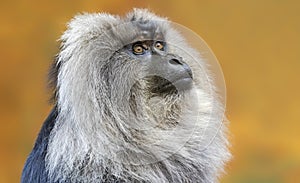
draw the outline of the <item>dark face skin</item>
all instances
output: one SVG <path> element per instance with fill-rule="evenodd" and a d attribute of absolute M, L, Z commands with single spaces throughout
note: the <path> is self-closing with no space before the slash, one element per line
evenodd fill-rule
<path fill-rule="evenodd" d="M 153 93 L 162 93 L 177 89 L 178 90 L 185 90 L 189 88 L 192 80 L 192 72 L 189 66 L 184 62 L 182 58 L 174 54 L 167 53 L 167 43 L 161 40 L 145 40 L 135 42 L 126 46 L 126 48 L 131 55 L 142 62 L 142 64 L 145 68 L 146 73 L 152 78 L 152 84 L 154 85 L 151 89 Z"/>
<path fill-rule="evenodd" d="M 140 61 L 144 68 L 144 72 L 150 77 L 151 84 L 152 82 L 151 92 L 156 93 L 163 93 L 172 91 L 177 90 L 184 90 L 189 89 L 192 81 L 192 72 L 190 68 L 184 61 L 180 56 L 168 52 L 168 43 L 164 41 L 164 37 L 158 26 L 157 27 L 155 23 L 146 21 L 137 21 L 133 22 L 140 30 L 140 35 L 135 38 L 132 43 L 125 46 L 125 49 L 130 56 Z"/>

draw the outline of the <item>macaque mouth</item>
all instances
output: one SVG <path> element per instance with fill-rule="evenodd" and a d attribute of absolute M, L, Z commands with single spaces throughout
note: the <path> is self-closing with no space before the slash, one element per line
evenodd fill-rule
<path fill-rule="evenodd" d="M 169 93 L 171 94 L 176 93 L 187 90 L 191 88 L 192 80 L 192 78 L 190 77 L 179 78 L 173 81 L 170 81 L 166 79 L 159 76 L 153 76 L 152 80 L 152 84 L 151 91 L 153 93 L 159 94 L 157 93 Z"/>

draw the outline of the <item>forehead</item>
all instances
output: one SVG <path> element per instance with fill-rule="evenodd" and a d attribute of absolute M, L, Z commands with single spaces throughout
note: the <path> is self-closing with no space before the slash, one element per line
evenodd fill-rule
<path fill-rule="evenodd" d="M 147 20 L 143 21 L 132 21 L 132 24 L 136 27 L 137 31 L 136 38 L 135 36 L 134 41 L 152 40 L 164 40 L 164 36 L 163 31 L 158 22 L 156 21 Z"/>
<path fill-rule="evenodd" d="M 165 41 L 166 33 L 165 28 L 166 24 L 164 21 L 148 20 L 132 20 L 125 23 L 117 25 L 113 30 L 113 37 L 115 37 L 114 41 L 115 40 L 119 40 L 121 45 L 119 45 L 119 49 L 120 48 L 126 45 L 139 41 L 152 40 Z"/>

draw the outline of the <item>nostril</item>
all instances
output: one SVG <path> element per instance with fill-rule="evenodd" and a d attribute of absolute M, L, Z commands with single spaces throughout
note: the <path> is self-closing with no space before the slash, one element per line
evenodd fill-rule
<path fill-rule="evenodd" d="M 182 64 L 179 60 L 172 58 L 174 59 L 169 60 L 169 63 L 175 65 L 182 65 Z"/>

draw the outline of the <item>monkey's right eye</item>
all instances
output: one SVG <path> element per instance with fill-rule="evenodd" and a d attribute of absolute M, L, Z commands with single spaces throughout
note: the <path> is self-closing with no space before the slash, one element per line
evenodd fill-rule
<path fill-rule="evenodd" d="M 134 54 L 139 55 L 143 54 L 145 51 L 145 50 L 142 45 L 138 44 L 135 45 L 134 44 L 132 49 Z"/>

